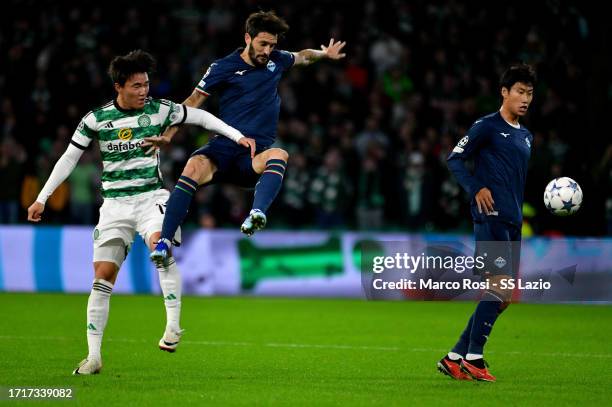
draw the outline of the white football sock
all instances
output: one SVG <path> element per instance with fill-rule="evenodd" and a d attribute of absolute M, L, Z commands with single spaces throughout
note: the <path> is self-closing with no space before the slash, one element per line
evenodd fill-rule
<path fill-rule="evenodd" d="M 101 345 L 103 336 L 103 332 L 107 323 L 108 318 L 110 298 L 114 284 L 102 279 L 94 279 L 91 293 L 88 300 L 87 311 L 87 339 L 89 351 L 88 359 L 96 358 L 101 359 Z"/>
<path fill-rule="evenodd" d="M 178 332 L 180 328 L 181 298 L 182 288 L 181 276 L 174 258 L 170 257 L 168 260 L 168 266 L 157 268 L 159 275 L 160 284 L 163 295 L 167 318 L 166 329 Z"/>
<path fill-rule="evenodd" d="M 458 360 L 463 359 L 463 356 L 455 352 L 448 352 L 448 358 L 454 361 Z"/>
<path fill-rule="evenodd" d="M 482 359 L 483 357 L 483 355 L 481 354 L 476 354 L 468 353 L 465 359 L 469 361 L 471 360 Z"/>

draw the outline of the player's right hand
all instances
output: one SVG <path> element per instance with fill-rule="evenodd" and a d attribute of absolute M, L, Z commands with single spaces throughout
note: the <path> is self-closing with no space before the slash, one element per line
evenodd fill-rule
<path fill-rule="evenodd" d="M 254 139 L 245 137 L 243 137 L 238 140 L 238 144 L 248 148 L 250 148 L 251 154 L 251 158 L 254 158 L 256 149 L 256 143 Z"/>
<path fill-rule="evenodd" d="M 28 221 L 37 222 L 41 221 L 41 216 L 44 211 L 45 205 L 39 202 L 35 201 L 28 209 Z"/>
<path fill-rule="evenodd" d="M 478 208 L 479 214 L 484 212 L 488 215 L 495 210 L 493 206 L 494 202 L 491 192 L 488 188 L 484 187 L 475 195 L 475 200 Z"/>

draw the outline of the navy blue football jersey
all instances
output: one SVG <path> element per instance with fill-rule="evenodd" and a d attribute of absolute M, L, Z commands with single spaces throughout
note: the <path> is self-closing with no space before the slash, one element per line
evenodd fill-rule
<path fill-rule="evenodd" d="M 255 67 L 248 64 L 239 56 L 244 49 L 238 49 L 231 54 L 212 63 L 195 89 L 206 96 L 216 92 L 219 94 L 219 117 L 226 123 L 242 132 L 244 135 L 255 139 L 257 144 L 267 148 L 275 141 L 281 101 L 277 88 L 283 73 L 294 64 L 294 55 L 288 51 L 272 50 L 266 66 Z"/>
<path fill-rule="evenodd" d="M 474 222 L 480 222 L 494 220 L 504 221 L 520 226 L 522 222 L 522 209 L 528 164 L 531 152 L 532 135 L 524 126 L 515 127 L 504 120 L 499 111 L 477 120 L 448 156 L 447 163 L 449 168 L 463 188 L 467 191 L 471 199 L 471 211 Z M 477 192 L 485 186 L 491 191 L 494 202 L 494 211 L 488 215 L 484 212 L 480 215 L 474 198 Z M 473 158 L 475 167 L 473 174 L 464 165 L 467 158 Z"/>

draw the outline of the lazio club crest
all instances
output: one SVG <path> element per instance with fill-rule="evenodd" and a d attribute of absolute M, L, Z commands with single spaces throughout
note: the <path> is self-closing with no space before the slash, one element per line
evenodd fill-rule
<path fill-rule="evenodd" d="M 274 72 L 274 71 L 276 68 L 276 64 L 272 61 L 270 60 L 267 64 L 267 68 L 270 72 Z"/>

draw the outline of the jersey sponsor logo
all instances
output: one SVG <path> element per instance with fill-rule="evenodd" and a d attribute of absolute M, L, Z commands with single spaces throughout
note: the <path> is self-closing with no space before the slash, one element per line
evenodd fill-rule
<path fill-rule="evenodd" d="M 140 140 L 136 142 L 135 143 L 130 141 L 126 143 L 117 143 L 115 144 L 111 143 L 107 144 L 107 150 L 110 152 L 122 152 L 134 150 L 141 147 L 142 141 L 143 140 Z"/>
<path fill-rule="evenodd" d="M 131 128 L 122 128 L 118 133 L 118 138 L 123 141 L 129 141 L 132 137 L 133 136 Z"/>
<path fill-rule="evenodd" d="M 113 122 L 109 122 L 104 126 L 103 127 L 107 129 L 112 129 L 114 127 L 112 123 Z"/>
<path fill-rule="evenodd" d="M 80 121 L 80 122 L 77 128 L 78 131 L 82 131 L 83 130 L 85 125 L 84 122 L 85 121 Z"/>
<path fill-rule="evenodd" d="M 274 72 L 276 68 L 276 64 L 272 61 L 270 60 L 267 64 L 267 68 L 270 72 Z"/>
<path fill-rule="evenodd" d="M 525 137 L 525 142 L 529 148 L 531 148 L 531 144 L 528 138 L 529 137 Z"/>
<path fill-rule="evenodd" d="M 508 134 L 509 135 L 511 134 L 509 133 L 500 132 L 500 136 L 501 135 L 505 138 L 507 138 Z"/>
<path fill-rule="evenodd" d="M 141 115 L 138 119 L 138 125 L 141 127 L 147 127 L 151 124 L 151 120 L 149 116 L 145 114 L 143 115 Z"/>
<path fill-rule="evenodd" d="M 241 76 L 248 70 L 243 70 L 241 71 L 239 70 L 234 73 Z"/>

